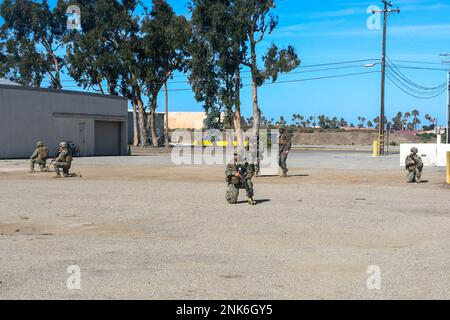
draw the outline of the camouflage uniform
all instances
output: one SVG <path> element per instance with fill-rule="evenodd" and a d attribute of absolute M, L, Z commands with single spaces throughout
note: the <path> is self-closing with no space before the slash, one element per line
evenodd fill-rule
<path fill-rule="evenodd" d="M 68 144 L 64 142 L 60 144 L 60 148 L 59 153 L 54 163 L 54 168 L 56 173 L 56 177 L 60 177 L 60 168 L 61 170 L 62 168 L 64 177 L 69 177 L 69 170 L 71 167 L 72 156 L 69 151 Z"/>
<path fill-rule="evenodd" d="M 418 149 L 416 148 L 412 148 L 411 150 L 411 154 L 406 158 L 405 162 L 406 170 L 408 170 L 407 181 L 409 183 L 411 183 L 415 182 L 419 183 L 421 182 L 421 178 L 422 172 L 424 166 L 421 158 L 418 154 Z"/>
<path fill-rule="evenodd" d="M 37 141 L 37 147 L 30 159 L 30 172 L 32 173 L 36 172 L 34 170 L 35 164 L 38 164 L 42 173 L 47 171 L 47 163 L 46 161 L 48 157 L 48 149 L 45 148 L 43 143 L 39 141 L 38 143 Z"/>
<path fill-rule="evenodd" d="M 287 165 L 287 161 L 288 155 L 291 149 L 291 138 L 289 134 L 284 127 L 283 129 L 280 129 L 279 144 L 279 165 L 283 172 L 282 176 L 286 178 L 288 170 Z"/>
<path fill-rule="evenodd" d="M 249 199 L 249 204 L 254 204 L 253 198 L 254 194 L 253 184 L 251 180 L 255 173 L 255 166 L 246 162 L 245 164 L 241 164 L 243 162 L 239 160 L 237 156 L 231 163 L 227 165 L 225 173 L 226 177 L 226 181 L 228 185 L 228 190 L 226 194 L 226 199 L 228 203 L 232 204 L 236 204 L 238 201 L 239 193 L 239 189 L 246 189 L 240 178 L 236 176 L 239 172 L 238 167 L 240 165 L 245 169 L 246 174 L 244 178 L 247 180 L 247 184 L 249 188 L 249 192 L 247 192 L 247 196 Z"/>

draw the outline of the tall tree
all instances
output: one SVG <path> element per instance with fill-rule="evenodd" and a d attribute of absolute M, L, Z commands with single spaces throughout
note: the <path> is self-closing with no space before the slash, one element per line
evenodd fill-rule
<path fill-rule="evenodd" d="M 420 121 L 418 118 L 420 114 L 420 112 L 416 109 L 414 109 L 411 113 L 413 117 L 412 126 L 413 130 L 416 130 L 417 129 L 417 125 L 421 122 Z"/>
<path fill-rule="evenodd" d="M 259 107 L 258 94 L 258 89 L 266 80 L 271 79 L 275 83 L 280 73 L 287 73 L 294 69 L 300 64 L 300 60 L 294 48 L 290 46 L 286 49 L 279 49 L 274 43 L 268 50 L 266 54 L 262 56 L 263 63 L 265 68 L 263 71 L 259 68 L 258 61 L 257 46 L 264 40 L 266 35 L 271 34 L 278 25 L 278 17 L 272 14 L 272 11 L 275 7 L 275 0 L 235 0 L 236 13 L 236 18 L 239 24 L 243 26 L 246 36 L 248 50 L 248 54 L 245 58 L 244 64 L 251 69 L 252 81 L 253 119 L 254 117 L 253 129 L 258 134 L 260 126 L 260 120 L 261 112 Z"/>
<path fill-rule="evenodd" d="M 134 145 L 146 145 L 148 141 L 146 125 L 146 116 L 142 93 L 144 89 L 143 74 L 143 67 L 138 55 L 142 53 L 142 40 L 140 34 L 140 18 L 134 14 L 138 5 L 137 1 L 129 0 L 80 0 L 78 3 L 83 13 L 81 17 L 82 31 L 70 32 L 67 36 L 68 41 L 66 58 L 68 71 L 78 84 L 84 88 L 114 95 L 120 94 L 131 101 L 133 111 L 134 135 Z"/>
<path fill-rule="evenodd" d="M 396 116 L 392 119 L 393 124 L 392 126 L 393 130 L 395 130 L 399 131 L 403 129 L 402 118 L 403 118 L 403 114 L 402 112 L 398 112 Z"/>
<path fill-rule="evenodd" d="M 24 0 L 3 0 L 0 9 L 1 15 L 4 21 L 0 30 L 1 40 L 5 45 L 5 54 L 7 62 L 3 67 L 3 72 L 6 77 L 21 84 L 39 87 L 45 79 L 49 79 L 51 88 L 62 89 L 61 76 L 64 65 L 64 61 L 59 52 L 64 46 L 63 38 L 67 26 L 65 12 L 66 4 L 60 0 L 54 8 L 50 9 L 47 0 L 40 1 Z"/>
<path fill-rule="evenodd" d="M 243 147 L 243 138 L 241 132 L 242 120 L 240 91 L 242 86 L 241 69 L 243 58 L 246 50 L 243 27 L 236 18 L 236 8 L 231 0 L 218 0 L 214 1 L 202 0 L 192 0 L 189 5 L 192 15 L 192 25 L 193 33 L 191 51 L 192 56 L 190 82 L 195 93 L 197 100 L 204 103 L 205 112 L 218 108 L 228 115 L 233 114 L 233 125 L 237 133 L 238 144 Z"/>
<path fill-rule="evenodd" d="M 403 120 L 402 121 L 404 130 L 407 130 L 408 128 L 408 123 L 411 116 L 411 113 L 407 112 L 406 112 L 403 117 Z"/>
<path fill-rule="evenodd" d="M 143 51 L 140 57 L 144 64 L 143 68 L 146 93 L 150 101 L 150 107 L 147 124 L 149 130 L 151 134 L 151 139 L 153 147 L 158 147 L 159 145 L 155 122 L 155 115 L 158 103 L 158 96 L 165 83 L 173 77 L 175 71 L 186 72 L 188 67 L 187 55 L 191 31 L 190 24 L 184 16 L 177 16 L 166 0 L 153 0 L 151 13 L 145 18 L 142 27 L 143 39 L 142 37 Z"/>

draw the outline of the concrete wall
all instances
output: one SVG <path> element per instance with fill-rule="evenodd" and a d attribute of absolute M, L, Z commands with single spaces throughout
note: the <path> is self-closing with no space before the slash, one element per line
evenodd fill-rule
<path fill-rule="evenodd" d="M 418 148 L 419 154 L 422 158 L 423 162 L 425 166 L 446 166 L 446 153 L 450 151 L 450 144 L 442 144 L 401 144 L 400 149 L 400 166 L 404 167 L 406 158 L 411 152 L 410 151 L 412 147 Z"/>
<path fill-rule="evenodd" d="M 165 123 L 164 125 L 165 118 L 165 114 L 163 113 L 156 113 L 156 117 L 155 122 L 156 126 L 156 130 L 159 141 L 162 143 L 164 142 L 164 131 Z M 129 111 L 128 114 L 128 144 L 133 146 L 134 132 L 133 112 Z M 151 143 L 151 136 L 149 131 L 148 133 L 149 141 L 147 142 Z"/>
<path fill-rule="evenodd" d="M 203 112 L 169 112 L 169 127 L 171 130 L 178 129 L 202 129 L 204 126 L 204 121 L 206 118 L 206 114 Z"/>
<path fill-rule="evenodd" d="M 121 127 L 120 142 L 121 155 L 127 154 L 127 100 L 123 98 L 61 90 L 45 89 L 16 86 L 0 85 L 0 158 L 28 158 L 34 150 L 36 141 L 41 140 L 50 148 L 51 155 L 56 154 L 59 141 L 72 141 L 81 147 L 82 156 L 95 156 L 95 121 L 110 121 L 119 122 Z"/>

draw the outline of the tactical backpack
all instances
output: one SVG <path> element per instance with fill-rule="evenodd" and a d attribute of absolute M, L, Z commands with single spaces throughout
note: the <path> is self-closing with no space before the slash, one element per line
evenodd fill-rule
<path fill-rule="evenodd" d="M 66 157 L 65 162 L 72 162 L 73 159 L 72 150 L 71 148 L 68 148 L 68 153 Z"/>
<path fill-rule="evenodd" d="M 279 144 L 282 145 L 286 145 L 288 141 L 287 135 L 286 134 L 282 134 L 280 137 L 280 139 Z"/>
<path fill-rule="evenodd" d="M 49 157 L 49 149 L 45 147 L 40 147 L 39 150 L 39 157 L 43 160 L 47 160 Z"/>

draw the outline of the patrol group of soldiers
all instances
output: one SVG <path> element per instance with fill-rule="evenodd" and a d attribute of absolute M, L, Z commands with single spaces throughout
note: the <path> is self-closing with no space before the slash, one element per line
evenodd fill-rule
<path fill-rule="evenodd" d="M 247 194 L 248 202 L 251 205 L 257 205 L 253 198 L 254 194 L 252 179 L 259 170 L 258 164 L 253 163 L 251 164 L 237 153 L 234 153 L 233 161 L 227 165 L 225 173 L 228 186 L 226 197 L 227 202 L 231 204 L 235 204 L 238 202 L 239 192 L 240 189 L 245 189 Z M 286 178 L 288 173 L 287 160 L 292 145 L 290 136 L 285 127 L 279 128 L 279 158 L 280 176 Z"/>
<path fill-rule="evenodd" d="M 55 178 L 61 178 L 61 169 L 64 177 L 69 177 L 71 176 L 69 172 L 70 168 L 71 168 L 72 156 L 69 146 L 67 142 L 61 142 L 59 146 L 58 154 L 55 160 L 51 161 L 55 170 L 56 174 Z M 35 173 L 35 164 L 39 165 L 41 172 L 48 172 L 47 160 L 49 159 L 49 148 L 45 147 L 43 142 L 38 141 L 36 145 L 36 149 L 31 157 L 30 164 L 30 173 Z"/>
<path fill-rule="evenodd" d="M 225 173 L 228 186 L 226 197 L 227 202 L 231 204 L 235 204 L 238 202 L 239 192 L 240 189 L 245 189 L 247 194 L 249 204 L 256 205 L 256 203 L 253 198 L 254 194 L 252 179 L 257 171 L 259 171 L 255 164 L 250 164 L 237 153 L 235 153 L 232 162 L 227 165 Z M 405 162 L 408 173 L 407 178 L 407 183 L 420 183 L 423 169 L 424 166 L 421 158 L 418 153 L 418 149 L 414 147 L 411 150 L 411 154 L 407 156 Z M 287 177 L 288 170 L 287 165 L 287 159 L 292 146 L 290 136 L 285 127 L 279 129 L 279 164 L 281 175 L 281 177 Z"/>

